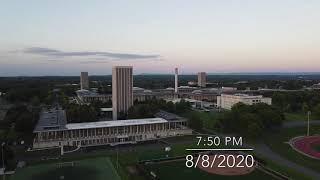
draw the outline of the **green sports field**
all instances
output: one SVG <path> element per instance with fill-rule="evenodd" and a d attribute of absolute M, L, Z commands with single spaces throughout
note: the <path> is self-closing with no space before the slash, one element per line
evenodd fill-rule
<path fill-rule="evenodd" d="M 155 173 L 159 179 L 174 179 L 193 180 L 197 179 L 206 180 L 218 179 L 229 180 L 242 180 L 240 179 L 247 180 L 257 180 L 255 179 L 264 180 L 271 180 L 274 178 L 258 170 L 255 170 L 251 173 L 246 175 L 238 176 L 228 176 L 216 175 L 205 172 L 197 168 L 186 168 L 184 163 L 186 162 L 182 161 L 174 161 L 176 162 L 171 162 L 154 164 L 150 164 L 145 166 L 147 171 L 151 173 L 151 171 Z"/>
<path fill-rule="evenodd" d="M 312 169 L 317 172 L 319 172 L 320 170 L 320 165 L 319 167 L 320 162 L 319 160 L 308 157 L 298 152 L 291 148 L 289 144 L 285 142 L 287 142 L 292 138 L 298 136 L 302 136 L 306 134 L 306 127 L 298 127 L 294 128 L 289 128 L 283 129 L 280 131 L 276 133 L 268 134 L 265 138 L 267 145 L 275 152 L 291 161 L 301 165 L 308 168 Z M 310 129 L 310 133 L 311 135 L 315 134 L 319 134 L 320 130 L 320 126 L 311 126 Z"/>
<path fill-rule="evenodd" d="M 58 166 L 58 163 L 44 164 L 35 165 L 20 169 L 9 179 L 12 180 L 59 180 L 62 175 L 65 180 L 121 180 L 117 173 L 111 161 L 107 158 L 96 158 L 94 159 L 87 159 L 78 161 L 74 161 L 74 166 L 71 165 L 71 163 L 65 163 L 62 168 Z"/>

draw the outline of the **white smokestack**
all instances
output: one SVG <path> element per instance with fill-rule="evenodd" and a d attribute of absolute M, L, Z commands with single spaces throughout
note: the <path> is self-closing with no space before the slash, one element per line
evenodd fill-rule
<path fill-rule="evenodd" d="M 175 68 L 175 93 L 178 93 L 178 68 Z"/>

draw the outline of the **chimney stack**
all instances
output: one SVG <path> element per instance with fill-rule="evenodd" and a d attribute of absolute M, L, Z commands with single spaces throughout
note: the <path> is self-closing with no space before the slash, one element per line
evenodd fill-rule
<path fill-rule="evenodd" d="M 175 93 L 178 93 L 178 68 L 175 68 Z"/>

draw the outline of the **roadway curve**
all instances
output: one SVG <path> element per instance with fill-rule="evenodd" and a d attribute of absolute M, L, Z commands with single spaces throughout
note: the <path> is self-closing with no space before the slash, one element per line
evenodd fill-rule
<path fill-rule="evenodd" d="M 302 120 L 300 121 L 296 121 L 284 122 L 282 127 L 285 128 L 292 128 L 305 126 L 306 128 L 307 124 L 307 121 L 306 120 Z M 311 120 L 310 123 L 310 125 L 320 125 L 320 120 Z"/>

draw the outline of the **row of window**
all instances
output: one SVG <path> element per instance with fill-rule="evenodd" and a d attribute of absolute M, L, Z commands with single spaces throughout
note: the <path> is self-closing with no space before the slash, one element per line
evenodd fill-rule
<path fill-rule="evenodd" d="M 172 123 L 163 123 L 159 124 L 141 125 L 128 126 L 118 127 L 100 128 L 88 129 L 73 130 L 63 131 L 59 131 L 41 132 L 39 136 L 38 132 L 36 135 L 36 139 L 39 140 L 52 140 L 66 138 L 78 138 L 91 137 L 109 135 L 118 135 L 134 133 L 148 133 L 156 131 L 162 131 L 174 129 L 180 129 L 185 127 L 186 126 L 186 122 L 176 122 Z"/>

